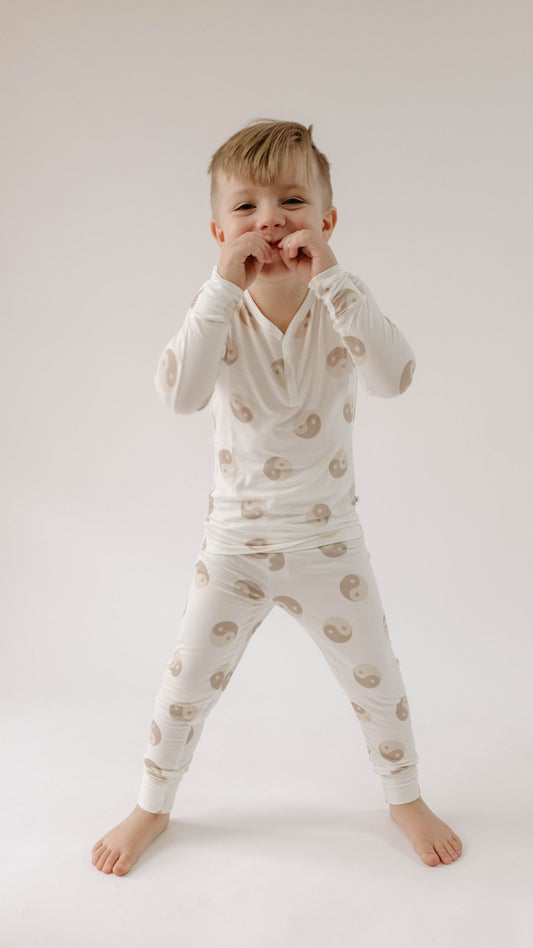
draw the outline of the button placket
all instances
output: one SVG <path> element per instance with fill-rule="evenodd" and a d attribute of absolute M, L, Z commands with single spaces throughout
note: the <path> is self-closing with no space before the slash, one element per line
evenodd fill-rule
<path fill-rule="evenodd" d="M 290 405 L 294 405 L 298 404 L 298 397 L 299 395 L 296 383 L 296 372 L 294 363 L 292 357 L 292 353 L 289 339 L 283 338 L 282 343 L 283 359 L 285 368 L 285 372 Z"/>

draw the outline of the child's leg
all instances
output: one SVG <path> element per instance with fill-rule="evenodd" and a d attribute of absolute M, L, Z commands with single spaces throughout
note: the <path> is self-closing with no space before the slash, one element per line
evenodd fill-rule
<path fill-rule="evenodd" d="M 382 782 L 387 803 L 402 804 L 417 799 L 420 795 L 417 774 L 418 757 L 415 747 L 406 693 L 398 661 L 392 650 L 381 600 L 364 538 L 318 548 L 285 554 L 285 566 L 272 574 L 271 594 L 310 634 L 323 653 L 337 679 L 346 692 L 362 728 L 373 767 Z"/>
<path fill-rule="evenodd" d="M 179 782 L 189 767 L 207 716 L 225 689 L 254 631 L 272 608 L 268 585 L 268 563 L 253 555 L 214 555 L 200 552 L 175 646 L 156 696 L 149 742 L 145 753 L 144 770 L 138 802 L 139 806 L 152 813 L 170 813 Z"/>

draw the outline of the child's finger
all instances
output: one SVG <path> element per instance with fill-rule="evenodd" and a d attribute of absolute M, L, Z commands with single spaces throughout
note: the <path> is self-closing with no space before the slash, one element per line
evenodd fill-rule
<path fill-rule="evenodd" d="M 285 242 L 283 242 L 279 245 L 284 254 L 288 257 L 292 257 L 293 255 L 293 247 L 289 241 Z"/>

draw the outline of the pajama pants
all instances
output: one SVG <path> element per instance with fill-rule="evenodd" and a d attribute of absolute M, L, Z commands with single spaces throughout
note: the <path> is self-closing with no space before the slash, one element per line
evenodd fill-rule
<path fill-rule="evenodd" d="M 406 693 L 397 658 L 393 652 L 380 596 L 363 534 L 358 538 L 304 550 L 236 555 L 199 552 L 175 647 L 157 691 L 138 804 L 152 813 L 170 813 L 180 779 L 189 767 L 207 716 L 226 688 L 253 634 L 275 606 L 282 609 L 304 627 L 316 643 L 348 698 L 362 730 L 373 770 L 382 782 L 386 803 L 403 804 L 420 797 L 417 772 L 418 756 L 415 747 Z"/>

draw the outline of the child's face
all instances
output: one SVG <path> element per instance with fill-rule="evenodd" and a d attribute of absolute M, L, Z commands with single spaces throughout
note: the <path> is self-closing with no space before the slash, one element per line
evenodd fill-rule
<path fill-rule="evenodd" d="M 300 155 L 294 155 L 274 184 L 268 185 L 253 184 L 247 180 L 233 175 L 219 174 L 217 220 L 211 220 L 211 231 L 220 246 L 246 232 L 257 231 L 269 241 L 279 240 L 288 234 L 304 229 L 311 229 L 328 241 L 337 218 L 336 208 L 324 208 L 323 192 L 317 180 L 314 166 L 312 180 L 306 181 L 305 166 Z M 276 253 L 271 263 L 265 264 L 256 279 L 278 282 L 295 279 L 292 272 L 288 270 L 280 254 Z"/>

